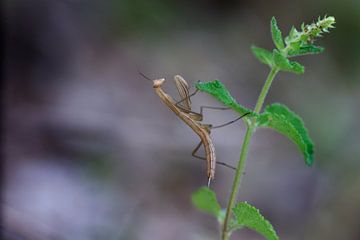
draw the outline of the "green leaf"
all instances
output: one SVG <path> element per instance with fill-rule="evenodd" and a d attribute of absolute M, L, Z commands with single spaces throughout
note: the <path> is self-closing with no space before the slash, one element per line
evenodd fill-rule
<path fill-rule="evenodd" d="M 306 164 L 310 167 L 313 163 L 313 143 L 310 137 L 302 119 L 288 108 L 283 105 L 276 103 L 266 107 L 263 113 L 258 117 L 257 122 L 259 127 L 271 128 L 279 132 L 287 137 L 293 141 L 298 147 L 303 154 Z"/>
<path fill-rule="evenodd" d="M 295 52 L 299 51 L 302 44 L 302 41 L 295 41 L 293 42 L 292 42 L 288 45 L 292 48 L 289 49 L 289 52 L 293 51 Z"/>
<path fill-rule="evenodd" d="M 290 50 L 288 53 L 289 56 L 298 56 L 312 54 L 318 54 L 323 52 L 324 50 L 324 48 L 319 46 L 311 45 L 303 45 L 297 50 Z"/>
<path fill-rule="evenodd" d="M 284 43 L 282 38 L 282 34 L 280 30 L 277 25 L 277 21 L 276 21 L 275 17 L 272 17 L 271 22 L 271 32 L 273 41 L 276 47 L 280 50 L 284 49 Z"/>
<path fill-rule="evenodd" d="M 305 70 L 304 66 L 299 63 L 295 61 L 290 61 L 291 68 L 289 69 L 283 70 L 286 71 L 293 72 L 297 74 L 303 74 Z"/>
<path fill-rule="evenodd" d="M 290 64 L 288 59 L 279 52 L 278 50 L 274 49 L 273 52 L 273 56 L 274 62 L 277 67 L 281 69 L 286 68 L 288 68 Z"/>
<path fill-rule="evenodd" d="M 249 228 L 257 232 L 263 236 L 268 240 L 279 240 L 279 237 L 277 235 L 270 222 L 265 219 L 260 213 L 259 210 L 252 206 L 246 202 L 239 202 L 233 209 L 236 225 L 232 228 L 235 229 L 240 228 L 244 226 Z"/>
<path fill-rule="evenodd" d="M 275 65 L 281 70 L 291 72 L 298 74 L 303 74 L 304 72 L 304 66 L 303 66 L 299 63 L 294 61 L 290 61 L 277 50 L 275 49 L 273 52 L 273 57 Z"/>
<path fill-rule="evenodd" d="M 221 208 L 217 200 L 216 195 L 213 191 L 206 187 L 203 187 L 191 195 L 192 202 L 195 206 L 199 210 L 212 215 L 216 217 L 217 219 L 221 219 L 223 214 L 221 210 Z"/>
<path fill-rule="evenodd" d="M 271 67 L 273 64 L 273 56 L 271 52 L 265 49 L 254 46 L 252 46 L 251 49 L 255 57 L 263 63 L 269 65 Z"/>
<path fill-rule="evenodd" d="M 223 103 L 225 105 L 242 115 L 246 113 L 252 112 L 252 111 L 237 103 L 236 101 L 230 94 L 226 87 L 218 80 L 213 80 L 215 81 L 205 82 L 199 82 L 195 85 L 197 89 L 203 92 L 205 92 L 211 95 L 219 101 Z"/>
<path fill-rule="evenodd" d="M 297 37 L 298 37 L 299 33 L 295 27 L 293 25 L 290 31 L 288 36 L 286 37 L 285 38 L 285 43 L 288 44 L 292 43 Z"/>

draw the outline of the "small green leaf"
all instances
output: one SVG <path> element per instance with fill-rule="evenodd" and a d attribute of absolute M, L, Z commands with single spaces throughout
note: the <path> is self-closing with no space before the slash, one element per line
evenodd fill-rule
<path fill-rule="evenodd" d="M 275 49 L 273 52 L 273 57 L 275 65 L 281 70 L 291 72 L 298 74 L 303 74 L 304 72 L 304 66 L 303 66 L 299 63 L 294 61 L 290 61 L 277 50 Z"/>
<path fill-rule="evenodd" d="M 280 104 L 273 104 L 266 107 L 263 113 L 258 117 L 257 122 L 259 127 L 263 127 L 275 129 L 277 131 L 286 136 L 293 141 L 304 155 L 305 163 L 310 167 L 313 163 L 313 143 L 304 124 L 304 123 L 300 117 L 285 106 Z"/>
<path fill-rule="evenodd" d="M 293 72 L 297 74 L 303 74 L 305 70 L 304 66 L 299 63 L 295 61 L 290 61 L 291 68 L 289 69 L 283 70 L 286 71 Z"/>
<path fill-rule="evenodd" d="M 279 52 L 278 50 L 274 49 L 273 53 L 273 57 L 274 61 L 275 64 L 278 68 L 283 69 L 291 67 L 288 59 Z"/>
<path fill-rule="evenodd" d="M 277 21 L 276 21 L 275 17 L 272 17 L 271 22 L 271 32 L 273 41 L 276 47 L 280 50 L 284 49 L 284 43 L 282 38 L 282 34 L 280 30 L 277 25 Z"/>
<path fill-rule="evenodd" d="M 298 37 L 299 33 L 295 27 L 293 25 L 290 31 L 288 36 L 286 37 L 285 38 L 285 43 L 288 44 L 292 43 L 297 37 Z"/>
<path fill-rule="evenodd" d="M 239 202 L 233 209 L 236 225 L 232 227 L 235 229 L 240 228 L 244 226 L 249 228 L 257 232 L 263 236 L 268 240 L 279 240 L 279 237 L 277 235 L 270 222 L 265 219 L 260 213 L 259 210 L 252 206 L 246 202 Z"/>
<path fill-rule="evenodd" d="M 230 94 L 226 87 L 218 80 L 213 80 L 215 81 L 206 82 L 202 82 L 196 83 L 196 88 L 201 91 L 209 94 L 216 98 L 216 99 L 232 109 L 242 115 L 246 113 L 252 112 L 252 111 L 237 103 L 236 101 Z"/>
<path fill-rule="evenodd" d="M 273 64 L 273 57 L 272 53 L 265 49 L 254 46 L 252 46 L 251 49 L 255 57 L 263 63 L 269 65 L 271 67 Z"/>
<path fill-rule="evenodd" d="M 319 46 L 311 45 L 303 45 L 297 50 L 292 50 L 288 52 L 288 55 L 291 56 L 298 56 L 312 54 L 318 54 L 323 52 L 324 50 L 324 48 Z"/>
<path fill-rule="evenodd" d="M 216 217 L 217 219 L 221 219 L 223 214 L 221 210 L 221 208 L 217 200 L 216 195 L 213 191 L 206 187 L 203 187 L 191 195 L 192 202 L 195 206 L 199 210 L 212 215 Z"/>
<path fill-rule="evenodd" d="M 303 41 L 293 41 L 295 42 L 291 42 L 290 45 L 289 43 L 290 47 L 289 51 L 295 51 L 295 52 L 300 50 L 302 42 Z"/>

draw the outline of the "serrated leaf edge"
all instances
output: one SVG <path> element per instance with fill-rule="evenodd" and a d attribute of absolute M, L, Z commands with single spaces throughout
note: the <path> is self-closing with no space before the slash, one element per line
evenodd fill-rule
<path fill-rule="evenodd" d="M 238 103 L 234 97 L 233 98 L 229 91 L 226 87 L 221 81 L 217 80 L 212 80 L 214 81 L 203 82 L 199 82 L 195 84 L 195 87 L 200 91 L 205 92 L 209 94 L 216 99 L 225 105 L 229 107 L 241 115 L 242 115 L 249 112 L 252 113 L 253 111 L 245 107 Z M 229 102 L 216 96 L 212 93 L 206 90 L 202 89 L 201 85 L 203 85 L 204 84 L 212 84 L 220 86 L 223 90 L 225 90 L 229 100 L 231 101 Z"/>
<path fill-rule="evenodd" d="M 271 20 L 271 32 L 272 38 L 274 43 L 277 48 L 277 49 L 281 50 L 285 48 L 284 41 L 282 37 L 282 33 L 277 24 L 277 21 L 275 17 L 273 16 Z"/>
<path fill-rule="evenodd" d="M 304 156 L 306 165 L 311 166 L 313 163 L 313 154 L 314 144 L 309 135 L 308 131 L 305 126 L 305 124 L 301 117 L 284 105 L 278 103 L 274 103 L 269 105 L 265 108 L 263 113 L 258 116 L 258 127 L 269 128 L 273 129 L 290 139 L 300 150 Z M 269 126 L 265 123 L 261 124 L 260 122 L 261 118 L 268 118 L 267 115 L 271 115 L 275 117 L 281 118 L 297 135 L 298 139 L 300 140 L 301 146 L 293 139 L 281 132 L 277 129 Z M 267 111 L 272 107 L 276 107 L 278 106 L 284 109 L 292 116 L 293 120 L 297 121 L 302 128 L 303 133 L 297 128 L 294 125 L 285 115 Z"/>
<path fill-rule="evenodd" d="M 256 217 L 257 217 L 261 218 L 259 219 L 265 226 L 265 227 L 269 232 L 272 236 L 272 239 L 276 239 L 279 240 L 279 238 L 275 230 L 272 225 L 260 212 L 260 210 L 255 207 L 251 205 L 246 201 L 244 202 L 240 202 L 235 205 L 233 209 L 233 211 L 235 218 L 239 215 L 236 214 L 237 208 L 243 206 L 251 210 L 251 211 L 255 211 Z M 257 232 L 263 236 L 268 239 L 266 235 L 263 234 L 265 233 L 259 232 L 251 227 L 246 225 L 247 224 L 240 224 L 237 226 L 233 226 L 232 232 L 234 230 L 245 226 Z M 239 220 L 235 219 L 236 222 L 239 222 L 237 221 Z M 255 221 L 258 222 L 260 221 Z"/>

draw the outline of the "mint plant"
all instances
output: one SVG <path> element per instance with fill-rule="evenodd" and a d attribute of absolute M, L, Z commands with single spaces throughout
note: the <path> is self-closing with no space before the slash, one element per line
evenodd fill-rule
<path fill-rule="evenodd" d="M 200 82 L 196 84 L 196 88 L 201 91 L 209 94 L 223 104 L 229 107 L 240 115 L 251 112 L 243 120 L 247 128 L 244 138 L 238 163 L 234 178 L 230 196 L 227 206 L 225 210 L 221 209 L 214 192 L 206 187 L 200 189 L 192 195 L 192 202 L 198 209 L 214 216 L 218 221 L 221 228 L 221 240 L 228 240 L 233 232 L 243 227 L 247 227 L 259 233 L 269 240 L 278 240 L 279 238 L 269 221 L 264 218 L 256 208 L 245 202 L 240 202 L 235 205 L 236 200 L 245 166 L 246 160 L 251 138 L 254 132 L 260 128 L 270 128 L 275 130 L 282 134 L 294 142 L 298 147 L 304 157 L 306 165 L 311 166 L 313 163 L 313 143 L 301 118 L 287 107 L 285 105 L 277 103 L 269 105 L 261 112 L 264 102 L 275 76 L 281 71 L 292 72 L 296 74 L 303 74 L 305 69 L 303 65 L 290 59 L 297 56 L 322 53 L 325 48 L 314 45 L 314 41 L 332 28 L 334 28 L 335 18 L 331 16 L 325 16 L 310 24 L 301 24 L 301 30 L 292 27 L 288 35 L 284 39 L 274 16 L 270 22 L 272 39 L 276 47 L 273 51 L 269 51 L 260 47 L 252 46 L 251 49 L 255 57 L 261 62 L 269 66 L 270 70 L 253 111 L 241 105 L 232 97 L 227 89 L 220 81 L 216 80 L 208 82 Z"/>

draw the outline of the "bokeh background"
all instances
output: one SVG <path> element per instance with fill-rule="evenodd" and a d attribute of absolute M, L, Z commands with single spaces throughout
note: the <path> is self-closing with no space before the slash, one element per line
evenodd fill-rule
<path fill-rule="evenodd" d="M 287 33 L 292 25 L 298 26 L 325 14 L 334 15 L 337 21 L 336 28 L 317 43 L 327 48 L 323 54 L 299 59 L 306 67 L 305 75 L 279 74 L 265 102 L 282 102 L 302 116 L 316 145 L 314 167 L 306 167 L 295 145 L 279 134 L 270 130 L 258 130 L 253 139 L 239 197 L 258 207 L 266 218 L 270 220 L 282 239 L 306 240 L 360 240 L 360 109 L 360 0 L 283 1 L 209 0 L 190 1 L 140 0 L 110 0 L 106 1 L 82 0 L 12 0 L 3 3 L 5 35 L 5 89 L 4 144 L 5 166 L 3 196 L 1 203 L 3 239 L 18 240 L 71 239 L 140 239 L 217 239 L 217 224 L 214 219 L 195 210 L 190 201 L 190 194 L 206 183 L 205 163 L 191 157 L 191 151 L 198 141 L 197 136 L 168 110 L 154 93 L 151 83 L 139 76 L 138 70 L 153 78 L 164 77 L 168 79 L 164 87 L 171 94 L 176 94 L 172 79 L 175 74 L 181 74 L 191 85 L 198 80 L 220 79 L 243 106 L 253 107 L 268 71 L 267 67 L 259 63 L 250 52 L 251 44 L 272 49 L 269 25 L 271 16 L 276 16 L 283 33 Z M 219 160 L 235 165 L 238 158 L 245 126 L 239 122 L 225 128 L 214 130 L 212 134 Z M 226 205 L 234 171 L 218 166 L 215 180 L 212 185 L 222 205 Z M 205 122 L 220 124 L 235 118 L 236 114 L 229 111 L 205 111 Z M 201 105 L 220 106 L 210 97 L 201 93 L 192 99 L 196 110 Z M 263 239 L 257 233 L 247 230 L 234 234 L 234 239 Z"/>

